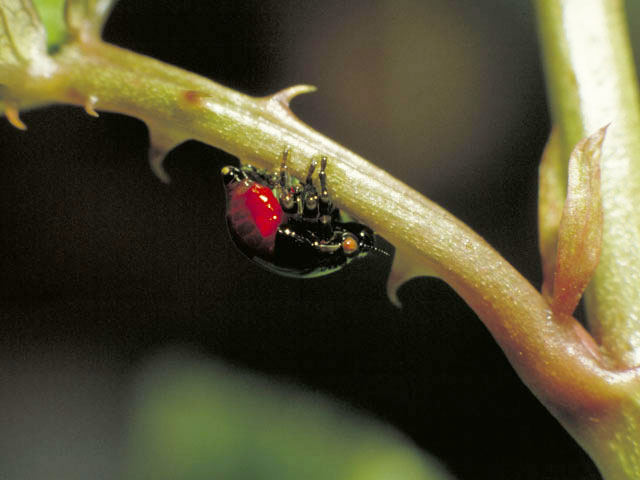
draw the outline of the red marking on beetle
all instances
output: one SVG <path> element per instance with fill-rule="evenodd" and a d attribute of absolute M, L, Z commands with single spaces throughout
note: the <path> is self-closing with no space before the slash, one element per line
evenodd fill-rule
<path fill-rule="evenodd" d="M 245 195 L 246 200 L 246 205 L 250 212 L 256 225 L 263 237 L 268 237 L 275 234 L 283 218 L 283 212 L 279 202 L 278 202 L 270 188 L 255 183 L 248 191 Z"/>
<path fill-rule="evenodd" d="M 271 189 L 257 183 L 248 184 L 241 182 L 229 190 L 228 218 L 233 229 L 245 244 L 257 252 L 273 252 L 275 237 L 278 228 L 283 221 L 285 217 L 279 202 L 275 197 Z"/>

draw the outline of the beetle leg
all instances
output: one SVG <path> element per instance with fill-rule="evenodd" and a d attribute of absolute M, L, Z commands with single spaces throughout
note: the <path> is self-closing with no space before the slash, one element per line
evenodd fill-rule
<path fill-rule="evenodd" d="M 277 188 L 279 191 L 279 197 L 280 203 L 284 211 L 289 214 L 297 214 L 299 209 L 298 206 L 298 202 L 294 190 L 291 185 L 291 180 L 287 170 L 287 162 L 290 155 L 290 148 L 288 145 L 284 150 L 282 156 L 282 161 L 279 170 L 279 184 Z"/>
<path fill-rule="evenodd" d="M 313 159 L 310 165 L 303 189 L 301 201 L 303 209 L 302 208 L 304 218 L 309 219 L 316 220 L 318 216 L 318 195 L 312 181 L 312 176 L 317 164 L 317 160 Z"/>
<path fill-rule="evenodd" d="M 287 162 L 290 155 L 291 148 L 287 145 L 282 154 L 282 159 L 281 164 L 279 170 L 280 180 L 280 186 L 283 190 L 283 191 L 290 188 L 291 184 L 290 178 L 287 169 Z"/>
<path fill-rule="evenodd" d="M 321 189 L 319 197 L 319 213 L 320 215 L 319 220 L 323 237 L 329 238 L 333 235 L 332 215 L 334 212 L 334 207 L 327 188 L 327 177 L 326 173 L 327 157 L 323 156 L 321 159 L 321 164 L 320 171 L 318 175 L 319 179 L 320 179 Z"/>
<path fill-rule="evenodd" d="M 321 159 L 321 168 L 318 176 L 320 180 L 321 186 L 320 197 L 319 195 L 320 203 L 320 210 L 321 214 L 330 214 L 333 207 L 327 187 L 326 173 L 327 157 L 323 156 Z"/>
<path fill-rule="evenodd" d="M 314 172 L 317 165 L 317 160 L 313 159 L 310 165 L 307 175 L 306 180 L 306 184 L 308 185 L 312 185 L 312 178 L 313 172 Z"/>
<path fill-rule="evenodd" d="M 246 174 L 243 170 L 233 166 L 226 166 L 221 169 L 221 174 L 223 178 L 223 181 L 226 186 L 230 185 L 233 183 L 240 182 L 246 178 Z"/>
<path fill-rule="evenodd" d="M 246 164 L 241 166 L 240 170 L 242 175 L 242 179 L 249 179 L 255 181 L 260 181 L 261 177 L 259 170 L 254 166 L 250 164 Z"/>
<path fill-rule="evenodd" d="M 330 256 L 336 259 L 329 263 L 331 267 L 339 267 L 342 263 L 342 257 L 333 255 L 340 249 L 340 244 L 335 242 L 327 243 L 312 232 L 302 223 L 290 222 L 279 227 L 276 235 L 273 262 L 278 267 L 292 270 L 307 274 L 322 267 Z"/>

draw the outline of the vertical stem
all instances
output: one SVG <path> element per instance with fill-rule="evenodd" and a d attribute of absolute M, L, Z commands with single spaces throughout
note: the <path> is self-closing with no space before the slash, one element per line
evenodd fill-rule
<path fill-rule="evenodd" d="M 603 247 L 599 266 L 586 295 L 588 319 L 592 332 L 606 354 L 620 367 L 640 365 L 640 207 L 640 114 L 638 88 L 629 42 L 623 0 L 535 0 L 554 125 L 559 129 L 564 158 L 568 159 L 571 148 L 580 140 L 605 125 L 611 123 L 603 148 L 602 163 L 602 187 L 604 218 Z"/>

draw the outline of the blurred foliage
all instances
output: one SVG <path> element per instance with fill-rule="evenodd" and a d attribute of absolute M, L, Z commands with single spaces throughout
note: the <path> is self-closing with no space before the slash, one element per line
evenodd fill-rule
<path fill-rule="evenodd" d="M 129 452 L 130 456 L 127 479 L 177 479 L 192 480 L 207 479 L 350 480 L 444 480 L 452 478 L 432 460 L 422 455 L 404 438 L 390 428 L 363 418 L 318 396 L 288 387 L 277 386 L 255 376 L 228 369 L 204 359 L 174 354 L 157 358 L 143 370 L 135 387 Z"/>
<path fill-rule="evenodd" d="M 37 14 L 30 3 L 22 0 L 3 0 L 0 4 L 0 62 L 1 66 L 21 64 L 26 61 L 31 61 L 44 55 L 44 44 L 45 32 Z M 3 77 L 7 74 L 7 70 L 3 70 Z M 1 86 L 6 91 L 6 85 Z"/>
<path fill-rule="evenodd" d="M 65 0 L 35 0 L 34 2 L 47 33 L 47 46 L 50 51 L 57 49 L 67 38 L 67 31 L 64 19 L 64 8 Z"/>

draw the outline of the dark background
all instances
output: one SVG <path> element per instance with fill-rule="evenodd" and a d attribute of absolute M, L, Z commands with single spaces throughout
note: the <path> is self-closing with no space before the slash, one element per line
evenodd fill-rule
<path fill-rule="evenodd" d="M 443 462 L 461 479 L 539 479 L 600 478 L 590 460 L 518 379 L 484 326 L 448 286 L 435 279 L 417 278 L 400 288 L 401 310 L 391 306 L 384 292 L 391 259 L 372 256 L 330 277 L 301 281 L 278 277 L 249 262 L 235 249 L 226 232 L 220 168 L 238 160 L 214 148 L 192 141 L 171 152 L 165 165 L 174 182 L 167 186 L 157 181 L 147 166 L 148 139 L 145 125 L 136 119 L 104 113 L 96 120 L 77 108 L 58 106 L 22 114 L 29 131 L 23 133 L 0 121 L 0 383 L 0 447 L 8 456 L 64 455 L 67 443 L 82 437 L 86 456 L 103 463 L 106 479 L 123 431 L 125 395 L 130 375 L 144 359 L 167 347 L 182 345 L 223 361 L 339 399 L 367 414 L 389 422 Z M 105 28 L 106 40 L 203 75 L 248 94 L 262 96 L 299 82 L 318 85 L 319 92 L 296 99 L 292 107 L 301 119 L 404 180 L 469 224 L 535 285 L 540 283 L 536 235 L 537 164 L 550 127 L 531 5 L 524 1 L 477 2 L 472 0 L 379 2 L 197 1 L 172 2 L 121 0 Z"/>

